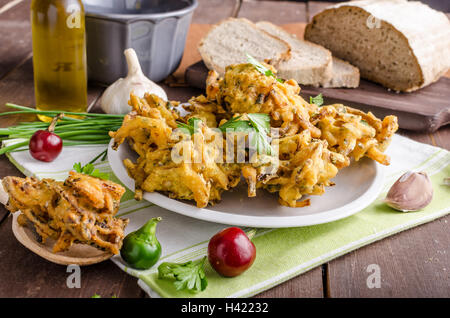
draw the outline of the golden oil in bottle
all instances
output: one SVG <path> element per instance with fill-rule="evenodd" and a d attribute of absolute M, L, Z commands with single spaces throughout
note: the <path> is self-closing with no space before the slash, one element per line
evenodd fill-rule
<path fill-rule="evenodd" d="M 87 76 L 85 26 L 84 9 L 81 0 L 33 0 L 31 6 L 31 14 L 35 92 L 36 108 L 40 110 L 56 110 L 76 112 L 85 112 L 87 108 Z M 44 121 L 50 121 L 49 117 L 39 115 L 39 118 Z"/>

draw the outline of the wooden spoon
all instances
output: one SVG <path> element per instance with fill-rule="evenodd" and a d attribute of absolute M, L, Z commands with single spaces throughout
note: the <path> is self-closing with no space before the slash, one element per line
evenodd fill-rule
<path fill-rule="evenodd" d="M 68 265 L 72 264 L 81 266 L 85 265 L 89 265 L 101 262 L 113 256 L 111 253 L 103 251 L 91 246 L 83 244 L 73 244 L 67 251 L 55 253 L 52 250 L 55 241 L 49 238 L 48 238 L 44 244 L 37 241 L 37 235 L 33 229 L 19 225 L 17 221 L 20 211 L 13 213 L 12 230 L 17 240 L 27 248 L 36 254 L 53 263 L 64 265 Z M 9 196 L 4 189 L 0 179 L 0 203 L 7 204 Z"/>

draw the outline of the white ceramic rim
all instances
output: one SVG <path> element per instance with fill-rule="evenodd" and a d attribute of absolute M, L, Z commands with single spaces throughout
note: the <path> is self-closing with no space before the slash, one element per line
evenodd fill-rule
<path fill-rule="evenodd" d="M 289 216 L 277 217 L 239 215 L 211 210 L 207 208 L 199 208 L 195 206 L 166 196 L 157 192 L 149 193 L 145 191 L 142 198 L 158 206 L 177 213 L 193 218 L 201 220 L 230 225 L 263 228 L 282 228 L 308 226 L 326 223 L 345 218 L 361 211 L 373 202 L 379 195 L 382 189 L 384 177 L 384 169 L 374 161 L 371 161 L 375 169 L 375 176 L 367 190 L 359 197 L 355 200 L 345 205 L 338 208 L 308 215 Z M 125 167 L 119 158 L 118 151 L 112 150 L 113 138 L 108 147 L 108 159 L 111 167 L 116 176 L 126 187 L 134 192 L 134 181 L 128 174 Z"/>

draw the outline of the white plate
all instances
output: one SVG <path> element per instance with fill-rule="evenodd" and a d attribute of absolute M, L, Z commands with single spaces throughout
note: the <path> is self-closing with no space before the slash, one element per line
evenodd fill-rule
<path fill-rule="evenodd" d="M 144 199 L 168 210 L 197 219 L 230 225 L 269 228 L 298 227 L 325 223 L 345 218 L 362 210 L 377 198 L 381 190 L 383 182 L 383 168 L 373 160 L 365 158 L 338 172 L 337 178 L 332 179 L 337 185 L 327 188 L 325 194 L 321 196 L 310 196 L 311 206 L 300 208 L 291 208 L 279 205 L 275 194 L 271 194 L 264 190 L 258 190 L 256 197 L 248 199 L 246 186 L 244 182 L 232 191 L 224 192 L 220 203 L 206 208 L 197 208 L 194 201 L 190 202 L 172 199 L 161 193 L 144 193 Z M 108 157 L 111 168 L 120 181 L 129 189 L 134 190 L 134 180 L 130 178 L 123 164 L 124 159 L 129 158 L 134 161 L 137 157 L 136 153 L 130 149 L 127 143 L 123 143 L 116 152 L 111 148 L 113 140 L 112 139 L 108 149 Z"/>

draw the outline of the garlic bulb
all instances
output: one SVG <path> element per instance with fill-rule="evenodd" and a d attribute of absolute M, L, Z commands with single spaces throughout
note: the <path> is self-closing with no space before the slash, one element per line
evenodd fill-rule
<path fill-rule="evenodd" d="M 431 202 L 433 195 L 433 190 L 431 181 L 427 174 L 423 172 L 415 172 L 409 171 L 401 176 L 393 185 L 389 191 L 384 202 L 391 207 L 404 212 L 420 210 L 425 207 Z"/>
<path fill-rule="evenodd" d="M 120 78 L 106 89 L 101 98 L 101 107 L 104 112 L 110 114 L 125 114 L 131 111 L 131 108 L 128 103 L 130 97 L 130 93 L 132 93 L 139 97 L 143 97 L 145 93 L 149 93 L 157 95 L 162 99 L 167 100 L 167 96 L 164 90 L 145 76 L 142 71 L 135 50 L 130 48 L 124 51 L 128 67 L 128 75 L 124 78 Z"/>

